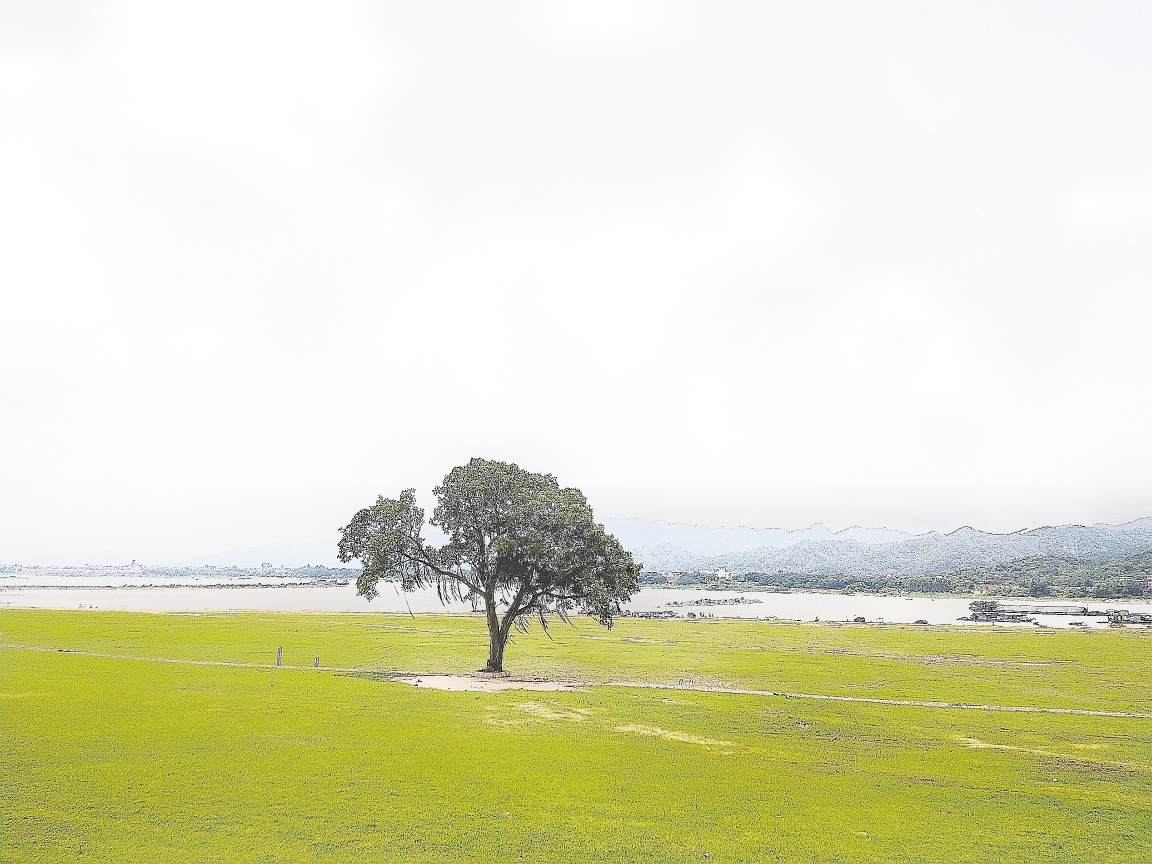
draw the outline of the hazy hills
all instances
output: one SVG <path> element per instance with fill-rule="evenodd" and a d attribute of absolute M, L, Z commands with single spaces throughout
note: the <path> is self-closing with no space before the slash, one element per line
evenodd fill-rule
<path fill-rule="evenodd" d="M 658 546 L 673 546 L 684 552 L 702 556 L 717 555 L 768 548 L 785 548 L 805 541 L 850 540 L 866 544 L 891 542 L 909 539 L 916 535 L 888 529 L 869 529 L 854 527 L 835 533 L 820 524 L 804 529 L 789 531 L 783 529 L 719 528 L 631 519 L 604 519 L 605 528 L 631 551 Z"/>
<path fill-rule="evenodd" d="M 1046 527 L 1000 535 L 965 527 L 948 534 L 932 533 L 917 535 L 886 529 L 850 528 L 836 533 L 819 524 L 802 530 L 735 528 L 717 528 L 631 519 L 605 519 L 605 525 L 649 572 L 711 572 L 722 567 L 736 574 L 809 574 L 815 576 L 888 576 L 909 578 L 961 572 L 991 574 L 994 569 L 1013 568 L 1012 562 L 1029 562 L 1026 569 L 1044 568 L 1043 561 L 1098 565 L 1152 550 L 1152 517 L 1120 525 L 1068 526 Z M 182 565 L 258 567 L 263 562 L 292 567 L 312 564 L 336 566 L 336 540 L 288 543 L 236 549 L 183 561 Z"/>
<path fill-rule="evenodd" d="M 607 519 L 604 524 L 643 565 L 642 585 L 668 586 L 664 573 L 680 572 L 676 585 L 706 587 L 770 586 L 790 590 L 844 590 L 870 592 L 988 593 L 1006 596 L 1059 596 L 1093 598 L 1148 598 L 1152 593 L 1147 577 L 1152 573 L 1152 517 L 1118 525 L 1064 525 L 997 535 L 967 527 L 945 534 L 935 532 L 917 535 L 883 529 L 853 528 L 834 533 L 820 524 L 796 532 L 778 529 L 712 528 L 629 519 Z M 335 565 L 336 541 L 285 543 L 235 549 L 166 566 L 78 567 L 74 568 L 0 566 L 0 573 L 48 576 L 115 576 L 346 579 L 356 576 L 357 565 Z M 723 584 L 716 571 L 723 567 L 735 578 Z M 441 537 L 429 536 L 431 543 L 443 542 Z"/>
<path fill-rule="evenodd" d="M 993 534 L 966 527 L 948 534 L 932 533 L 917 536 L 858 528 L 836 534 L 821 526 L 794 532 L 741 529 L 698 529 L 693 526 L 671 526 L 660 523 L 633 524 L 642 520 L 609 520 L 609 527 L 643 564 L 646 571 L 708 571 L 723 567 L 735 574 L 798 573 L 855 576 L 922 576 L 1003 565 L 1019 559 L 1042 558 L 1098 564 L 1152 550 L 1152 517 L 1120 525 L 1068 526 L 1047 527 L 1007 534 Z M 674 537 L 682 542 L 636 543 L 640 538 Z M 771 541 L 750 549 L 747 544 L 764 537 Z M 715 549 L 728 539 L 732 543 L 728 550 Z M 621 532 L 614 531 L 617 523 L 628 523 Z"/>

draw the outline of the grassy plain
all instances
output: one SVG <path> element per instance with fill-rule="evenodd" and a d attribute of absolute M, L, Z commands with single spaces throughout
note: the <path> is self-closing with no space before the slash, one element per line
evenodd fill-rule
<path fill-rule="evenodd" d="M 593 687 L 572 693 L 455 693 L 420 690 L 372 676 L 371 671 L 464 672 L 481 664 L 486 647 L 482 621 L 451 616 L 235 614 L 175 615 L 4 610 L 0 620 L 0 861 L 762 861 L 831 862 L 1152 861 L 1152 719 L 975 711 L 624 687 Z M 520 636 L 507 654 L 511 671 L 595 682 L 708 684 L 805 693 L 1151 713 L 1152 643 L 1147 633 L 851 626 L 718 621 L 622 621 L 610 632 L 587 621 Z M 285 669 L 269 668 L 283 645 Z"/>

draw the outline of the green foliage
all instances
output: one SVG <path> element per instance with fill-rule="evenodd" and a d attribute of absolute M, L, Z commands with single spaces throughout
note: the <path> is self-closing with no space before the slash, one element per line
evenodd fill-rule
<path fill-rule="evenodd" d="M 528 472 L 512 464 L 473 458 L 466 466 L 455 467 L 434 491 L 438 502 L 431 521 L 449 537 L 447 544 L 436 549 L 423 541 L 424 511 L 416 505 L 414 489 L 405 490 L 398 499 L 379 498 L 374 506 L 360 510 L 343 530 L 339 546 L 340 561 L 361 560 L 363 569 L 358 581 L 358 592 L 369 599 L 375 598 L 380 579 L 399 579 L 405 592 L 434 583 L 442 600 L 450 598 L 467 600 L 484 607 L 489 631 L 488 671 L 502 672 L 504 648 L 513 625 L 526 630 L 526 618 L 534 615 L 547 632 L 546 614 L 555 613 L 565 620 L 576 609 L 610 627 L 621 606 L 637 590 L 639 569 L 628 552 L 598 523 L 580 490 L 560 487 L 555 476 Z"/>
<path fill-rule="evenodd" d="M 448 694 L 312 668 L 248 668 L 205 663 L 270 662 L 281 643 L 289 666 L 307 667 L 318 652 L 327 665 L 459 669 L 460 648 L 484 644 L 484 626 L 472 616 L 169 615 L 3 611 L 3 643 L 199 661 L 174 663 L 5 648 L 0 654 L 0 858 L 13 864 L 89 860 L 127 862 L 631 861 L 932 862 L 1149 860 L 1147 747 L 1152 721 L 867 705 L 696 692 L 606 687 L 571 693 Z M 537 632 L 519 636 L 518 662 L 527 672 L 581 668 L 598 677 L 642 681 L 727 678 L 800 690 L 951 698 L 958 693 L 1111 708 L 1149 699 L 1148 635 L 1134 632 L 1068 633 L 940 628 L 622 621 L 609 633 L 580 618 L 550 641 Z"/>
<path fill-rule="evenodd" d="M 852 591 L 864 593 L 882 593 L 971 594 L 976 591 L 994 596 L 1077 597 L 1104 599 L 1145 599 L 1152 597 L 1143 580 L 1152 572 L 1152 550 L 1106 562 L 1091 562 L 1051 556 L 1033 556 L 995 565 L 960 569 L 940 574 L 913 576 L 891 574 L 861 575 L 800 573 L 740 574 L 722 586 L 711 571 L 685 574 L 675 583 L 680 586 L 741 589 L 772 588 L 794 590 Z M 664 586 L 668 584 L 660 573 L 643 573 L 642 585 Z"/>
<path fill-rule="evenodd" d="M 990 594 L 1005 596 L 1039 596 L 1090 597 L 1098 599 L 1145 598 L 1150 596 L 1142 581 L 1152 570 L 1152 550 L 1105 562 L 1097 563 L 1047 556 L 1025 558 L 999 565 L 958 571 L 954 578 L 958 585 L 991 585 Z"/>

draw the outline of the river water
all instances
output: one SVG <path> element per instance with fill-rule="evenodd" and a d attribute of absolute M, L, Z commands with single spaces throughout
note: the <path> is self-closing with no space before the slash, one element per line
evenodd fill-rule
<path fill-rule="evenodd" d="M 95 609 L 149 611 L 217 611 L 380 612 L 470 612 L 470 606 L 461 603 L 441 604 L 433 588 L 403 594 L 394 583 L 381 583 L 380 596 L 371 602 L 357 595 L 354 583 L 315 583 L 293 578 L 264 577 L 251 579 L 196 577 L 169 579 L 121 575 L 44 577 L 24 574 L 0 575 L 0 608 Z M 719 618 L 769 619 L 804 621 L 847 621 L 861 616 L 870 622 L 911 623 L 922 620 L 935 625 L 963 623 L 956 620 L 969 614 L 969 598 L 940 598 L 829 594 L 716 591 L 676 588 L 643 588 L 626 607 L 635 612 L 673 610 L 681 618 L 691 613 Z M 1123 601 L 1076 601 L 1064 601 L 1088 606 L 1092 610 L 1115 608 L 1152 613 L 1152 604 Z M 1043 615 L 1037 619 L 1049 627 L 1066 627 L 1079 619 L 1089 626 L 1104 626 L 1095 619 L 1072 616 Z M 693 605 L 700 600 L 729 600 L 740 597 L 750 602 L 733 605 Z"/>

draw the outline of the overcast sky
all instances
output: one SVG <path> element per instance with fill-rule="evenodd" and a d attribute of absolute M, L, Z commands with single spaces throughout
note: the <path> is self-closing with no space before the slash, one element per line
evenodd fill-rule
<path fill-rule="evenodd" d="M 514 461 L 584 489 L 599 514 L 713 525 L 1016 529 L 1060 522 L 1123 521 L 1152 514 L 1152 5 L 1107 3 L 737 4 L 198 3 L 0 4 L 0 563 L 164 562 L 230 547 L 327 538 L 376 495 L 415 486 L 425 502 L 445 471 L 475 455 Z"/>

